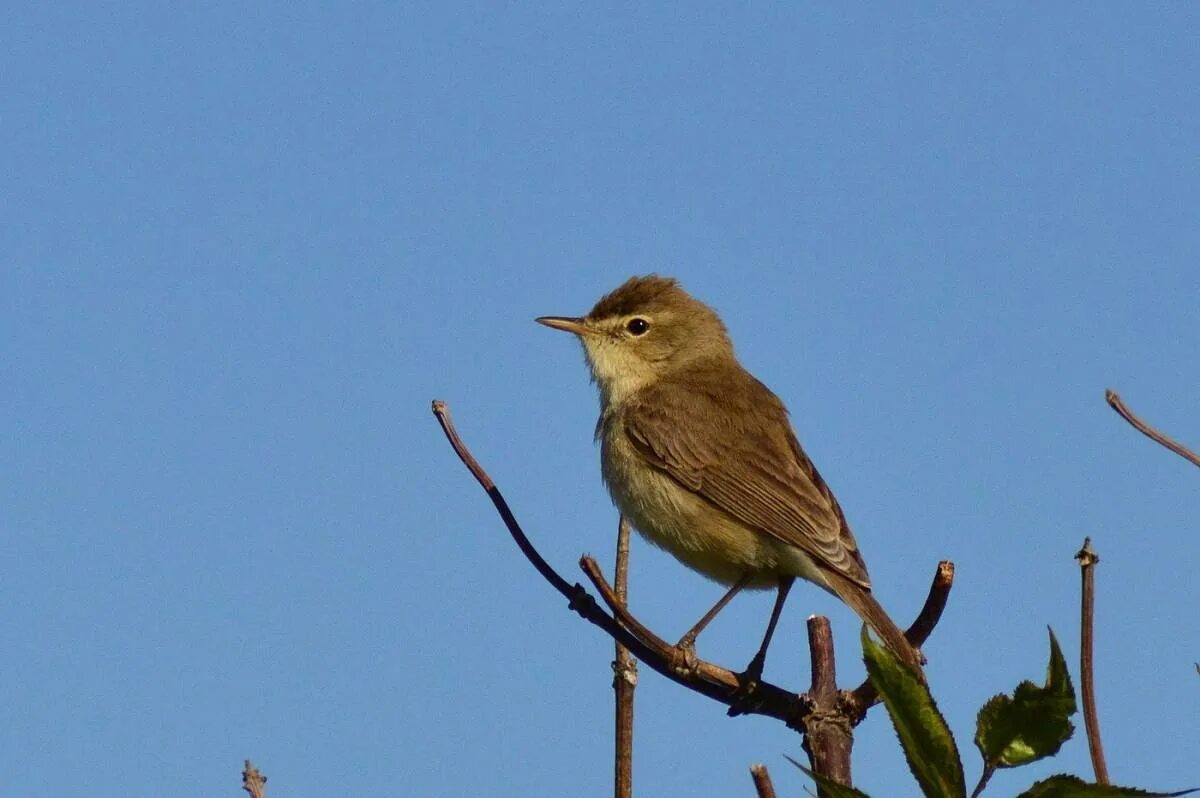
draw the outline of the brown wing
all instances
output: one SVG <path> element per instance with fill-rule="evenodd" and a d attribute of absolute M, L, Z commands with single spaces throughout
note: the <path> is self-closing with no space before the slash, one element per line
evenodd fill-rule
<path fill-rule="evenodd" d="M 745 371 L 730 385 L 727 371 L 719 382 L 694 373 L 674 385 L 662 384 L 647 390 L 623 409 L 622 418 L 626 434 L 637 451 L 651 464 L 745 524 L 806 552 L 820 563 L 869 589 L 866 569 L 839 505 L 795 438 L 782 403 L 764 386 Z"/>

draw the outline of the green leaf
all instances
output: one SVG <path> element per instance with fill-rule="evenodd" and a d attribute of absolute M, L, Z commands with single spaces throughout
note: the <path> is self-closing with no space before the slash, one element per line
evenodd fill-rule
<path fill-rule="evenodd" d="M 1169 798 L 1186 795 L 1197 790 L 1188 790 L 1170 793 L 1152 792 L 1137 789 L 1086 783 L 1077 777 L 1070 775 L 1058 775 L 1036 783 L 1028 790 L 1020 795 L 1019 798 L 1122 798 L 1126 797 L 1157 798 Z"/>
<path fill-rule="evenodd" d="M 871 640 L 864 625 L 862 633 L 864 659 L 871 682 L 882 698 L 901 743 L 910 768 L 926 796 L 949 798 L 966 795 L 964 776 L 955 741 L 928 688 L 922 678 L 888 649 Z"/>
<path fill-rule="evenodd" d="M 1055 754 L 1072 734 L 1075 727 L 1067 718 L 1076 712 L 1075 695 L 1061 650 L 1052 630 L 1050 630 L 1050 655 L 1045 686 L 1039 687 L 1027 680 L 1019 684 L 1011 697 L 1001 694 L 989 699 L 978 713 L 975 742 L 984 759 L 986 777 L 993 769 L 1016 767 Z"/>
<path fill-rule="evenodd" d="M 829 778 L 814 772 L 800 764 L 797 760 L 785 755 L 788 760 L 812 779 L 827 798 L 870 798 L 866 794 L 852 787 L 844 785 Z"/>

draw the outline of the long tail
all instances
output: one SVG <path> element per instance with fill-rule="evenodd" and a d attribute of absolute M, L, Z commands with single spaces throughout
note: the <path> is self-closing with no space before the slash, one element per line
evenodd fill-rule
<path fill-rule="evenodd" d="M 834 593 L 849 606 L 882 638 L 884 644 L 916 671 L 919 675 L 923 674 L 921 656 L 909 642 L 869 590 L 839 574 L 824 570 L 823 575 Z"/>

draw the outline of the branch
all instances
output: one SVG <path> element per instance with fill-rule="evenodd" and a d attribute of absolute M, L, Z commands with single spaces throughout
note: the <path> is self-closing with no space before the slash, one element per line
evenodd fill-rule
<path fill-rule="evenodd" d="M 937 567 L 925 602 L 917 618 L 905 632 L 905 637 L 914 647 L 919 649 L 929 637 L 941 618 L 954 580 L 955 568 L 952 561 L 940 561 Z M 878 701 L 878 694 L 868 679 L 852 691 L 845 692 L 844 697 L 850 709 L 849 714 L 855 727 L 863 720 L 870 707 Z"/>
<path fill-rule="evenodd" d="M 1081 688 L 1084 718 L 1090 753 L 1097 784 L 1108 785 L 1109 780 L 1100 731 L 1094 689 L 1093 647 L 1094 611 L 1094 566 L 1101 560 L 1092 548 L 1090 538 L 1085 538 L 1082 548 L 1075 556 L 1081 568 L 1082 589 L 1081 608 Z"/>
<path fill-rule="evenodd" d="M 546 562 L 532 545 L 521 529 L 495 484 L 474 457 L 459 436 L 450 418 L 448 406 L 442 400 L 433 400 L 432 410 L 454 450 L 490 498 L 521 551 L 547 581 L 572 603 L 572 609 L 580 610 L 573 603 L 578 599 L 585 601 L 586 591 L 577 583 L 571 586 Z"/>
<path fill-rule="evenodd" d="M 496 485 L 471 453 L 453 426 L 447 405 L 436 399 L 431 408 L 453 449 L 488 495 L 520 550 L 546 581 L 568 600 L 568 607 L 586 620 L 602 629 L 643 663 L 672 681 L 730 707 L 730 714 L 757 714 L 782 720 L 789 728 L 803 732 L 812 708 L 811 698 L 760 680 L 748 694 L 736 673 L 718 665 L 688 656 L 688 652 L 664 641 L 637 620 L 605 579 L 599 567 L 591 557 L 584 556 L 579 563 L 612 613 L 606 612 L 581 584 L 568 582 L 545 561 L 526 536 Z M 905 637 L 917 647 L 923 643 L 940 619 L 953 579 L 953 563 L 942 561 L 924 607 Z M 860 723 L 877 696 L 867 682 L 851 693 L 845 693 L 852 725 Z"/>
<path fill-rule="evenodd" d="M 852 726 L 845 706 L 841 705 L 837 686 L 833 639 L 829 620 L 822 616 L 811 616 L 807 623 L 812 678 L 810 694 L 813 702 L 813 710 L 806 727 L 804 747 L 809 756 L 813 771 L 847 786 L 851 785 L 851 752 L 853 744 Z M 818 795 L 825 796 L 827 791 L 818 788 Z"/>
<path fill-rule="evenodd" d="M 623 618 L 621 623 L 602 609 L 582 585 L 569 583 L 546 562 L 529 541 L 494 482 L 470 452 L 453 426 L 447 405 L 436 399 L 431 408 L 453 449 L 486 492 L 521 551 L 547 582 L 569 601 L 568 607 L 628 648 L 637 659 L 672 681 L 727 705 L 737 704 L 744 712 L 782 719 L 789 727 L 801 730 L 808 711 L 808 702 L 798 695 L 762 681 L 755 688 L 756 705 L 747 707 L 737 699 L 738 682 L 734 673 L 718 666 L 699 660 L 695 668 L 677 669 L 682 652 L 646 630 L 622 608 L 613 591 L 590 558 L 583 560 L 591 563 L 600 582 L 604 587 L 604 596 L 615 614 Z M 644 639 L 625 627 L 631 624 L 645 633 Z"/>
<path fill-rule="evenodd" d="M 632 798 L 632 754 L 634 693 L 637 683 L 637 670 L 636 661 L 627 648 L 618 640 L 615 644 L 615 659 L 612 664 L 613 672 L 613 687 L 615 694 L 615 755 L 614 792 L 615 798 Z M 628 605 L 627 581 L 630 527 L 622 516 L 618 525 L 615 573 L 617 599 L 623 607 Z"/>
<path fill-rule="evenodd" d="M 689 666 L 683 666 L 685 651 L 663 640 L 645 626 L 623 606 L 594 559 L 586 555 L 580 559 L 580 566 L 600 594 L 601 598 L 613 613 L 618 623 L 653 653 L 650 660 L 638 653 L 638 659 L 682 685 L 715 699 L 740 713 L 761 714 L 783 720 L 789 727 L 803 732 L 805 720 L 811 708 L 807 696 L 798 695 L 765 681 L 758 682 L 754 688 L 754 703 L 748 705 L 739 689 L 741 685 L 738 674 L 721 666 L 699 659 Z"/>
<path fill-rule="evenodd" d="M 250 796 L 250 798 L 265 798 L 265 785 L 267 781 L 267 777 L 260 772 L 251 764 L 250 760 L 245 760 L 243 774 L 243 788 Z"/>
<path fill-rule="evenodd" d="M 1133 427 L 1151 439 L 1174 452 L 1200 468 L 1200 456 L 1147 424 L 1130 411 L 1116 392 L 1108 389 L 1105 396 L 1107 403 Z"/>
<path fill-rule="evenodd" d="M 758 798 L 776 798 L 776 794 L 766 766 L 763 764 L 756 764 L 751 766 L 750 770 L 757 794 Z"/>

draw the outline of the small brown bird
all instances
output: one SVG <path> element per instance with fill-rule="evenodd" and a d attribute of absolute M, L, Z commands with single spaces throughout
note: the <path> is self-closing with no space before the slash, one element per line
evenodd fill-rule
<path fill-rule="evenodd" d="M 750 679 L 760 678 L 767 650 L 786 597 L 796 577 L 811 581 L 839 597 L 878 633 L 888 647 L 919 672 L 922 659 L 873 596 L 865 564 L 839 504 L 795 438 L 783 403 L 738 363 L 724 324 L 711 308 L 690 296 L 672 279 L 652 275 L 632 278 L 601 299 L 585 317 L 540 317 L 537 322 L 578 335 L 600 394 L 601 412 L 595 435 L 601 446 L 602 475 L 616 506 L 635 529 L 688 567 L 731 588 L 679 642 L 690 653 L 700 632 L 741 589 L 777 588 L 777 596 L 762 644 L 745 672 Z"/>

